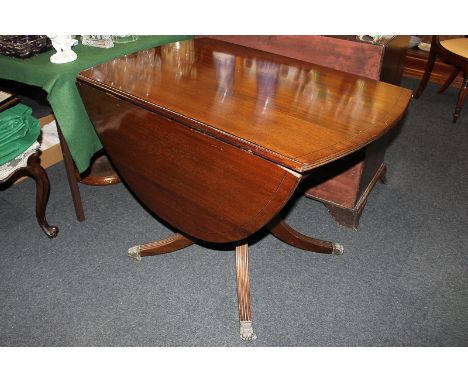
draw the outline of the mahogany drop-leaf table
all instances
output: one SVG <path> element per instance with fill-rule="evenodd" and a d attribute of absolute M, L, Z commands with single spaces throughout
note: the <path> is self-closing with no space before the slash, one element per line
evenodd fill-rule
<path fill-rule="evenodd" d="M 403 116 L 411 98 L 411 92 L 400 87 L 268 53 L 206 38 L 202 38 L 162 46 L 119 58 L 81 72 L 77 84 L 88 113 L 109 156 L 122 179 L 145 205 L 177 231 L 168 238 L 130 248 L 129 255 L 138 260 L 142 257 L 172 252 L 197 242 L 224 243 L 235 246 L 241 339 L 256 339 L 252 328 L 248 266 L 248 238 L 265 226 L 279 239 L 304 250 L 338 255 L 344 251 L 342 245 L 305 236 L 288 225 L 279 214 L 300 183 L 316 168 L 336 160 L 372 143 L 392 128 Z"/>

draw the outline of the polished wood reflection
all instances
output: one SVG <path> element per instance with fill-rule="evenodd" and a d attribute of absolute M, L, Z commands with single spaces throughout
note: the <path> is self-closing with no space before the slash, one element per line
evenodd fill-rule
<path fill-rule="evenodd" d="M 227 43 L 203 38 L 142 51 L 95 67 L 81 73 L 79 80 L 121 95 L 148 109 L 177 118 L 179 122 L 186 123 L 196 122 L 196 128 L 296 171 L 304 172 L 343 156 L 364 146 L 385 133 L 403 115 L 412 93 L 407 89 L 291 59 Z"/>
<path fill-rule="evenodd" d="M 255 340 L 251 319 L 250 286 L 248 268 L 248 238 L 266 225 L 275 236 L 292 245 L 306 250 L 338 255 L 344 252 L 340 244 L 310 238 L 296 231 L 278 217 L 302 179 L 313 176 L 312 169 L 358 150 L 381 136 L 401 118 L 412 94 L 409 90 L 302 62 L 209 39 L 199 39 L 171 44 L 120 58 L 87 70 L 78 77 L 78 87 L 86 108 L 106 151 L 122 178 L 135 194 L 151 211 L 175 228 L 177 234 L 167 239 L 130 248 L 129 255 L 135 259 L 170 252 L 200 241 L 235 244 L 241 339 Z"/>
<path fill-rule="evenodd" d="M 80 85 L 79 89 L 87 108 L 88 113 L 107 152 L 120 175 L 144 204 L 161 218 L 180 231 L 194 238 L 210 242 L 232 242 L 246 238 L 269 222 L 287 202 L 299 183 L 301 176 L 271 162 L 167 118 L 110 95 L 91 86 Z"/>

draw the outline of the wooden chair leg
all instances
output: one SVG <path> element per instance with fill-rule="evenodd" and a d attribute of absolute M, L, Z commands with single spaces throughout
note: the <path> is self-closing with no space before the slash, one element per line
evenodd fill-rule
<path fill-rule="evenodd" d="M 468 76 L 466 76 L 465 75 L 463 84 L 460 90 L 458 96 L 457 103 L 454 114 L 453 115 L 453 123 L 456 123 L 464 104 L 468 90 Z"/>
<path fill-rule="evenodd" d="M 250 284 L 248 266 L 248 245 L 246 242 L 236 246 L 236 262 L 237 284 L 238 301 L 239 307 L 240 329 L 240 336 L 242 340 L 255 340 L 257 337 L 253 331 L 251 315 Z"/>
<path fill-rule="evenodd" d="M 454 67 L 452 72 L 445 82 L 438 91 L 439 94 L 443 93 L 451 84 L 454 80 L 460 71 L 460 69 L 456 67 Z"/>
<path fill-rule="evenodd" d="M 150 256 L 168 253 L 173 252 L 191 245 L 195 242 L 184 235 L 177 233 L 171 235 L 166 238 L 161 240 L 148 243 L 131 247 L 128 251 L 128 256 L 135 260 L 140 261 L 142 257 L 146 256 Z"/>
<path fill-rule="evenodd" d="M 56 237 L 59 231 L 58 227 L 49 225 L 46 219 L 45 212 L 50 190 L 50 183 L 47 174 L 41 165 L 37 154 L 34 154 L 28 158 L 26 170 L 33 178 L 36 184 L 36 216 L 38 223 L 46 235 L 50 238 Z"/>
<path fill-rule="evenodd" d="M 383 164 L 381 168 L 381 171 L 379 175 L 379 181 L 384 185 L 388 183 L 387 170 L 387 168 L 386 164 Z"/>
<path fill-rule="evenodd" d="M 79 189 L 78 184 L 74 162 L 67 144 L 64 138 L 60 127 L 57 122 L 57 129 L 59 137 L 63 158 L 68 180 L 77 219 L 80 222 L 84 220 L 85 216 L 82 204 L 81 197 Z"/>
<path fill-rule="evenodd" d="M 435 63 L 436 57 L 435 47 L 434 44 L 432 44 L 424 74 L 422 79 L 421 80 L 417 89 L 414 93 L 414 98 L 418 99 L 423 92 L 428 82 Z"/>

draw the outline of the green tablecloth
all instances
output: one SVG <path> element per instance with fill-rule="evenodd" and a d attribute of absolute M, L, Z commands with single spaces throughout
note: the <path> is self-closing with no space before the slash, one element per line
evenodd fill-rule
<path fill-rule="evenodd" d="M 0 113 L 0 166 L 10 161 L 28 149 L 38 138 L 40 134 L 40 124 L 38 120 L 32 116 L 32 108 L 22 104 L 18 104 Z"/>
<path fill-rule="evenodd" d="M 102 147 L 92 124 L 89 119 L 75 83 L 77 74 L 86 69 L 117 57 L 171 42 L 188 39 L 192 36 L 141 36 L 134 42 L 116 44 L 113 48 L 105 49 L 86 46 L 80 44 L 72 49 L 78 56 L 77 60 L 64 64 L 53 64 L 48 60 L 55 50 L 50 51 L 27 59 L 18 59 L 0 55 L 0 78 L 17 81 L 26 84 L 40 87 L 48 93 L 48 100 L 56 117 L 77 167 L 81 173 L 89 167 L 91 156 Z"/>

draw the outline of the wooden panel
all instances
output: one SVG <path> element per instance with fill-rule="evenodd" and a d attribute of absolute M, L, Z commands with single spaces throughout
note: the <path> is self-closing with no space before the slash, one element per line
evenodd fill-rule
<path fill-rule="evenodd" d="M 400 85 L 402 80 L 404 67 L 409 40 L 409 36 L 395 36 L 385 44 L 383 57 L 381 65 L 381 71 L 379 80 L 396 85 Z"/>
<path fill-rule="evenodd" d="M 108 92 L 119 95 L 140 105 L 194 127 L 201 131 L 296 171 L 305 172 L 355 151 L 382 135 L 398 121 L 406 110 L 411 94 L 409 90 L 311 64 L 210 39 L 198 39 L 141 52 L 100 65 L 81 73 L 80 81 L 93 84 Z"/>
<path fill-rule="evenodd" d="M 357 152 L 330 164 L 320 168 L 311 174 L 311 179 L 308 183 L 309 187 L 306 191 L 306 196 L 325 202 L 336 204 L 346 208 L 352 209 L 355 205 L 360 187 L 362 174 L 364 166 L 365 148 Z"/>
<path fill-rule="evenodd" d="M 402 76 L 406 52 L 410 36 L 397 36 L 386 39 L 378 44 L 356 41 L 356 36 L 336 36 L 332 37 L 318 36 L 209 36 L 217 39 L 299 59 L 309 62 L 360 75 L 394 84 L 400 84 Z M 339 205 L 345 208 L 354 208 L 362 194 L 382 163 L 385 150 L 383 146 L 378 154 L 379 159 L 374 161 L 375 152 L 366 159 L 365 155 L 349 157 L 329 166 L 322 167 L 314 173 L 321 182 L 315 181 L 316 186 L 306 192 L 307 196 Z"/>
<path fill-rule="evenodd" d="M 220 40 L 289 57 L 330 68 L 378 80 L 380 76 L 381 61 L 384 49 L 383 45 L 374 45 L 351 40 L 318 35 L 310 36 L 277 36 L 273 35 L 265 36 L 240 36 L 236 35 L 222 36 L 218 35 L 209 37 Z"/>
<path fill-rule="evenodd" d="M 401 83 L 402 74 L 409 40 L 409 36 L 394 36 L 376 44 L 356 40 L 356 36 L 244 36 L 230 35 L 228 36 L 209 36 L 212 38 L 286 56 L 330 68 L 397 85 Z"/>
<path fill-rule="evenodd" d="M 357 195 L 357 201 L 365 191 L 369 184 L 373 181 L 374 177 L 377 172 L 381 167 L 384 161 L 385 151 L 388 146 L 389 138 L 389 133 L 383 137 L 375 141 L 366 147 L 366 157 L 364 161 L 364 166 L 362 171 L 360 183 L 359 188 Z"/>
<path fill-rule="evenodd" d="M 388 144 L 388 134 L 357 152 L 330 164 L 322 167 L 313 172 L 311 178 L 307 183 L 311 187 L 306 190 L 306 196 L 325 202 L 338 205 L 343 208 L 354 209 L 362 195 L 367 190 L 368 186 L 374 179 L 375 175 L 382 165 L 384 160 L 385 150 Z"/>
<path fill-rule="evenodd" d="M 157 114 L 86 85 L 78 84 L 79 89 L 89 115 L 108 154 L 119 173 L 134 192 L 147 207 L 168 223 L 192 237 L 211 242 L 228 242 L 240 240 L 257 231 L 276 215 L 290 197 L 300 180 L 300 176 L 268 161 Z"/>

